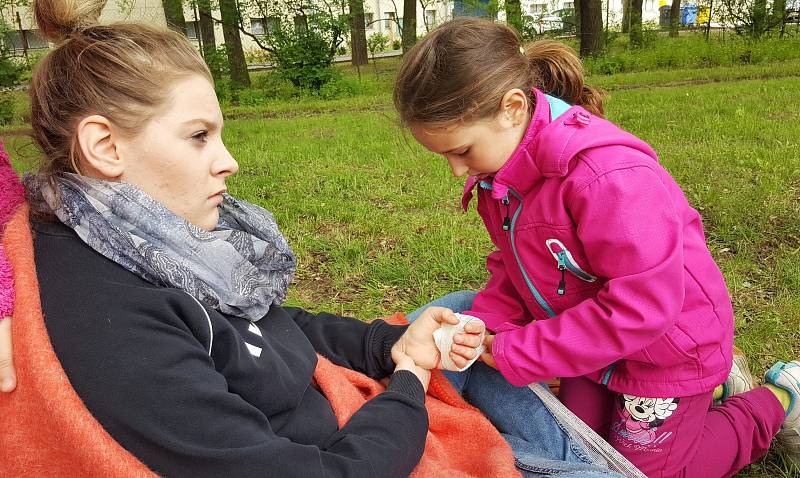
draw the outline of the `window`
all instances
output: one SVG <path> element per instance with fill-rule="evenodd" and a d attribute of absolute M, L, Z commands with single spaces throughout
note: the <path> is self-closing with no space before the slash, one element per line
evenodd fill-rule
<path fill-rule="evenodd" d="M 250 18 L 251 26 L 251 33 L 254 35 L 265 35 L 266 31 L 266 20 L 263 18 Z M 187 31 L 189 24 L 187 21 Z"/>
<path fill-rule="evenodd" d="M 198 22 L 194 21 L 186 21 L 186 31 L 188 39 L 193 40 L 197 40 L 198 36 Z"/>
<path fill-rule="evenodd" d="M 276 16 L 271 16 L 266 18 L 266 30 L 267 34 L 273 34 L 277 33 L 280 29 L 281 23 L 280 18 Z"/>
<path fill-rule="evenodd" d="M 276 33 L 280 27 L 280 17 L 271 16 L 266 18 L 251 18 L 251 33 L 254 35 L 267 35 Z"/>
<path fill-rule="evenodd" d="M 12 49 L 21 51 L 26 49 L 30 50 L 35 49 L 45 49 L 49 46 L 46 40 L 40 36 L 38 30 L 12 30 L 5 33 L 5 43 Z"/>
<path fill-rule="evenodd" d="M 536 15 L 536 16 L 544 14 L 546 9 L 546 4 L 531 4 L 530 7 L 530 12 L 532 15 Z"/>
<path fill-rule="evenodd" d="M 295 31 L 300 32 L 305 32 L 307 29 L 307 17 L 303 15 L 298 15 L 293 18 L 293 20 Z"/>
<path fill-rule="evenodd" d="M 373 29 L 374 27 L 374 22 L 373 24 L 374 18 L 374 14 L 372 13 L 366 13 L 365 11 L 364 15 L 365 23 L 365 28 L 368 29 Z"/>
<path fill-rule="evenodd" d="M 385 19 L 384 26 L 385 28 L 389 29 L 393 28 L 394 25 L 396 25 L 395 20 L 396 16 L 395 12 L 386 12 L 385 15 L 386 21 Z"/>
<path fill-rule="evenodd" d="M 425 24 L 427 27 L 431 27 L 435 25 L 436 25 L 436 10 L 427 10 L 425 13 Z"/>
<path fill-rule="evenodd" d="M 566 9 L 570 9 L 574 8 L 574 2 L 564 2 L 562 8 Z"/>

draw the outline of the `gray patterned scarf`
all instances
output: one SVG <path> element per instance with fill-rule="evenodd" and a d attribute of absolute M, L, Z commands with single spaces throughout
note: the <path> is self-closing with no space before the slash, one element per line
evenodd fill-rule
<path fill-rule="evenodd" d="M 51 213 L 76 232 L 85 243 L 104 256 L 153 284 L 182 289 L 205 304 L 222 312 L 256 321 L 265 316 L 272 304 L 279 305 L 285 300 L 288 287 L 296 266 L 295 256 L 279 229 L 271 213 L 259 207 L 226 194 L 219 208 L 220 220 L 215 230 L 210 232 L 200 229 L 174 213 L 138 188 L 128 183 L 99 180 L 72 174 L 62 174 L 57 179 L 58 192 L 48 182 L 37 176 L 28 175 L 24 180 L 30 193 L 31 207 L 42 212 Z"/>

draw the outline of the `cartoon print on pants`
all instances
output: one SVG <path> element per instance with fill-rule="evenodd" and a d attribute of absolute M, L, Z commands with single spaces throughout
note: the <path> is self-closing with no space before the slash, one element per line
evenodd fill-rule
<path fill-rule="evenodd" d="M 677 409 L 679 398 L 653 398 L 639 397 L 621 393 L 620 400 L 625 431 L 628 438 L 642 445 L 649 444 L 656 440 L 656 432 L 659 426 Z"/>

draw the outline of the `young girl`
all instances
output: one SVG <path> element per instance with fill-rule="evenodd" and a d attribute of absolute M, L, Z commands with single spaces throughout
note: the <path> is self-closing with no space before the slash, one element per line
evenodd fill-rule
<path fill-rule="evenodd" d="M 478 210 L 497 250 L 487 257 L 490 280 L 465 313 L 481 318 L 495 335 L 487 337 L 485 361 L 516 386 L 562 376 L 560 396 L 565 404 L 649 476 L 728 476 L 763 455 L 777 433 L 797 443 L 800 406 L 794 406 L 800 387 L 800 363 L 777 364 L 766 374 L 767 385 L 731 398 L 711 409 L 713 389 L 725 381 L 731 368 L 733 311 L 722 274 L 707 249 L 701 219 L 647 144 L 602 118 L 602 95 L 584 84 L 580 61 L 569 48 L 556 42 L 537 42 L 523 49 L 511 28 L 490 21 L 460 18 L 439 26 L 407 53 L 397 78 L 395 101 L 402 122 L 424 147 L 445 157 L 455 176 L 469 175 L 462 200 L 464 209 L 477 194 Z"/>

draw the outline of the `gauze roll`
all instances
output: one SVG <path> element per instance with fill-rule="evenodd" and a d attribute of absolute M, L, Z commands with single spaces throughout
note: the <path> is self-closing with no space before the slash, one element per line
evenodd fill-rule
<path fill-rule="evenodd" d="M 441 368 L 450 371 L 463 371 L 470 367 L 480 356 L 484 352 L 485 348 L 482 342 L 485 334 L 485 325 L 484 330 L 480 335 L 481 343 L 475 350 L 477 352 L 474 358 L 470 359 L 464 367 L 458 368 L 451 358 L 449 354 L 451 350 L 454 336 L 459 333 L 464 333 L 464 328 L 468 323 L 476 321 L 484 325 L 481 319 L 468 315 L 456 313 L 459 323 L 455 324 L 443 323 L 440 328 L 433 332 L 433 336 L 436 344 L 440 352 Z"/>

